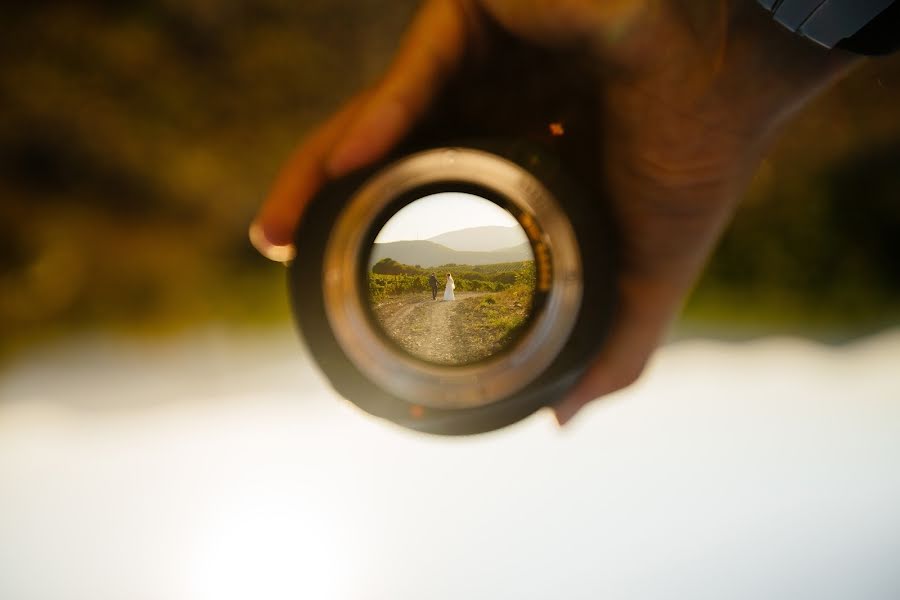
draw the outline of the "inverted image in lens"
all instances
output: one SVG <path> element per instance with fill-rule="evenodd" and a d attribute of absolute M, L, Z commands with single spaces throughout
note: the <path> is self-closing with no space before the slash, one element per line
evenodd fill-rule
<path fill-rule="evenodd" d="M 433 364 L 459 366 L 481 362 L 510 349 L 527 329 L 532 316 L 535 286 L 535 261 L 529 237 L 514 216 L 496 203 L 469 193 L 446 192 L 427 196 L 408 204 L 391 217 L 377 235 L 370 253 L 367 270 L 368 299 L 372 315 L 386 337 L 413 357 Z"/>

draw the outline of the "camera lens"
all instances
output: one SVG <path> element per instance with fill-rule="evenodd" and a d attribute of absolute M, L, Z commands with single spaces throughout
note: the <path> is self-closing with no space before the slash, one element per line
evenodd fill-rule
<path fill-rule="evenodd" d="M 422 117 L 383 161 L 327 183 L 308 205 L 295 235 L 296 257 L 288 271 L 293 313 L 312 356 L 337 392 L 367 412 L 412 429 L 441 434 L 470 434 L 501 428 L 563 398 L 596 357 L 605 340 L 616 304 L 614 232 L 607 210 L 597 114 L 602 101 L 590 75 L 597 65 L 574 54 L 536 48 L 495 30 L 490 37 L 497 42 L 491 62 L 469 55 Z"/>
<path fill-rule="evenodd" d="M 514 163 L 499 156 L 469 147 L 427 150 L 400 159 L 363 183 L 337 218 L 324 252 L 324 309 L 338 343 L 351 362 L 380 388 L 417 405 L 438 408 L 469 408 L 497 402 L 522 389 L 547 368 L 566 341 L 578 313 L 581 300 L 581 261 L 573 230 L 557 201 L 538 179 Z M 405 260 L 418 262 L 420 269 L 442 266 L 443 301 L 456 302 L 452 269 L 463 266 L 460 305 L 433 307 L 429 316 L 424 306 L 399 307 L 401 323 L 398 329 L 390 306 L 372 303 L 372 284 L 403 285 L 403 277 L 386 281 L 371 270 L 409 271 L 418 275 L 418 269 L 382 253 L 409 247 L 409 240 L 382 245 L 377 240 L 398 227 L 410 215 L 441 203 L 452 212 L 455 199 L 457 216 L 463 213 L 461 202 L 479 205 L 481 215 L 505 216 L 522 243 L 496 254 L 519 260 L 504 261 L 485 254 L 470 260 L 495 266 L 514 262 L 512 276 L 528 277 L 527 268 L 534 266 L 534 285 L 527 282 L 481 300 L 464 294 L 466 287 L 489 287 L 475 283 L 478 265 L 458 264 L 452 267 L 430 252 L 440 252 L 440 244 L 418 245 Z M 458 329 L 470 324 L 475 331 L 493 316 L 515 318 L 515 314 L 493 315 L 488 300 L 507 302 L 514 311 L 516 294 L 527 297 L 528 311 L 508 332 L 477 348 L 472 339 L 460 339 L 454 351 L 446 339 L 426 345 L 403 328 L 405 312 L 419 310 L 423 318 L 446 319 L 444 335 L 464 337 Z M 485 314 L 484 321 L 463 321 L 465 308 L 473 309 L 471 315 Z M 374 289 L 378 300 L 384 287 Z"/>
<path fill-rule="evenodd" d="M 585 215 L 597 216 L 584 195 L 567 182 L 554 158 L 525 143 L 501 147 L 486 143 L 417 150 L 330 184 L 312 201 L 296 236 L 297 256 L 289 272 L 294 313 L 311 353 L 338 392 L 368 412 L 410 428 L 441 434 L 465 434 L 491 430 L 514 422 L 557 399 L 572 386 L 602 342 L 613 306 L 611 239 Z M 593 277 L 585 278 L 584 264 L 590 265 Z"/>

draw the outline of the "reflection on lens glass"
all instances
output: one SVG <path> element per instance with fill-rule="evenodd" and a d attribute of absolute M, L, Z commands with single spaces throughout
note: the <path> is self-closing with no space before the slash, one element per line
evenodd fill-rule
<path fill-rule="evenodd" d="M 459 366 L 485 360 L 510 347 L 526 330 L 532 311 L 535 282 L 534 256 L 528 237 L 513 215 L 493 202 L 470 194 L 447 192 L 421 198 L 399 210 L 385 225 L 375 239 L 368 265 L 369 300 L 375 318 L 388 338 L 414 357 L 431 363 Z"/>

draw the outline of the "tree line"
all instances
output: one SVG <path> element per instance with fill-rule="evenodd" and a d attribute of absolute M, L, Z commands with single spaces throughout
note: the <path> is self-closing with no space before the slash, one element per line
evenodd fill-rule
<path fill-rule="evenodd" d="M 368 274 L 369 293 L 372 300 L 377 302 L 389 297 L 412 293 L 424 293 L 430 291 L 429 276 L 434 273 L 442 290 L 446 280 L 446 273 L 452 273 L 457 291 L 499 292 L 518 286 L 534 288 L 535 269 L 533 261 L 525 261 L 487 265 L 471 265 L 449 264 L 427 269 L 417 265 L 407 265 L 390 258 L 386 258 L 377 262 Z"/>

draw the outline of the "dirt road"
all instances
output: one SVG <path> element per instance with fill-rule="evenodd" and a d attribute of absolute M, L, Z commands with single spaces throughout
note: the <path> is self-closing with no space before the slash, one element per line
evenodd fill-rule
<path fill-rule="evenodd" d="M 406 295 L 383 302 L 374 308 L 376 316 L 390 338 L 411 354 L 426 361 L 442 364 L 461 364 L 485 358 L 493 351 L 491 341 L 471 335 L 462 324 L 466 307 L 471 305 L 475 299 L 489 294 L 483 292 L 457 292 L 455 301 L 432 300 L 430 293 Z"/>

